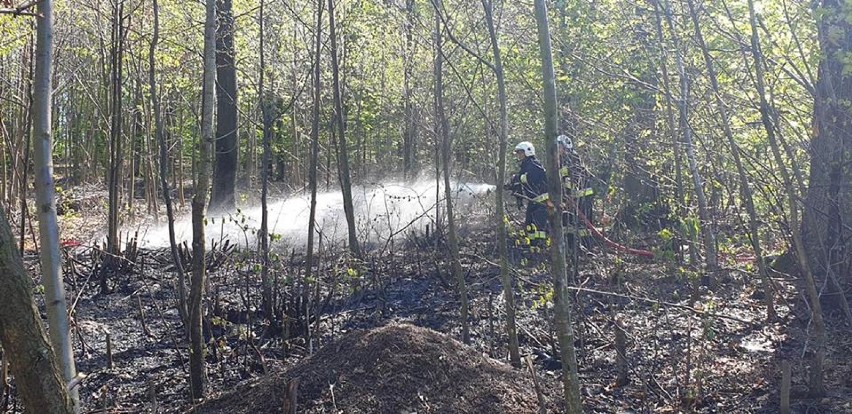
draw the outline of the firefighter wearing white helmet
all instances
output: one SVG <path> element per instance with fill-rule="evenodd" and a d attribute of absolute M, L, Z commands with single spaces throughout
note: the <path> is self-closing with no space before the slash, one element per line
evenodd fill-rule
<path fill-rule="evenodd" d="M 535 149 L 532 143 L 524 141 L 517 144 L 515 148 L 515 153 L 522 152 L 525 157 L 535 157 Z M 523 160 L 520 157 L 519 160 Z"/>
<path fill-rule="evenodd" d="M 565 150 L 573 152 L 574 151 L 573 142 L 571 138 L 565 135 L 559 135 L 556 140 L 558 145 L 559 145 L 560 151 Z"/>
<path fill-rule="evenodd" d="M 540 246 L 546 244 L 547 214 L 546 205 L 549 199 L 547 189 L 545 169 L 536 157 L 534 145 L 527 141 L 518 143 L 515 147 L 515 154 L 520 164 L 518 173 L 513 176 L 511 182 L 504 187 L 511 190 L 517 198 L 527 200 L 527 205 L 524 225 L 528 239 L 531 245 Z"/>
<path fill-rule="evenodd" d="M 581 240 L 588 241 L 589 234 L 584 221 L 579 219 L 579 212 L 591 222 L 594 191 L 591 187 L 591 175 L 580 159 L 579 155 L 574 148 L 573 140 L 565 135 L 560 135 L 555 139 L 559 150 L 560 168 L 560 177 L 564 186 L 563 193 L 566 210 L 563 214 L 563 223 L 567 234 L 572 235 L 577 234 Z M 568 245 L 573 246 L 573 241 Z"/>

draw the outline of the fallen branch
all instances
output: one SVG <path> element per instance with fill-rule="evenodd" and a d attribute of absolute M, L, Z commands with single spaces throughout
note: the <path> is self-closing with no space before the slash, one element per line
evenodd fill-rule
<path fill-rule="evenodd" d="M 542 414 L 547 412 L 546 403 L 541 387 L 539 383 L 538 378 L 531 358 L 528 354 L 525 358 L 532 377 L 535 390 L 539 405 L 539 413 Z"/>

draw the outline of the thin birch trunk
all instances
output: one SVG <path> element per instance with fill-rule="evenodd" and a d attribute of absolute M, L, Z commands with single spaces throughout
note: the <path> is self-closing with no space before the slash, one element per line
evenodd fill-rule
<path fill-rule="evenodd" d="M 197 174 L 195 180 L 195 194 L 192 200 L 193 255 L 192 276 L 189 300 L 190 330 L 190 374 L 191 396 L 195 399 L 204 397 L 206 386 L 205 347 L 202 335 L 202 299 L 206 276 L 205 215 L 210 183 L 210 169 L 214 136 L 213 112 L 215 101 L 215 83 L 216 69 L 215 58 L 216 24 L 216 0 L 206 0 L 206 17 L 204 29 L 204 61 L 203 86 L 200 147 Z"/>
<path fill-rule="evenodd" d="M 679 136 L 676 132 L 674 117 L 670 79 L 668 68 L 668 55 L 662 28 L 661 7 L 658 0 L 652 0 L 655 10 L 655 24 L 660 50 L 660 66 L 663 85 L 663 91 L 665 102 L 665 108 L 666 124 L 672 139 L 675 175 L 675 182 L 674 195 L 677 202 L 676 211 L 679 217 L 686 217 L 686 203 L 684 193 L 682 157 L 682 148 Z M 673 247 L 676 253 L 678 260 L 683 260 L 681 240 L 675 240 Z M 690 250 L 694 252 L 694 246 L 690 245 Z"/>
<path fill-rule="evenodd" d="M 314 252 L 316 225 L 317 184 L 318 179 L 317 174 L 319 159 L 319 147 L 320 109 L 321 97 L 321 70 L 320 63 L 322 44 L 322 17 L 324 6 L 324 0 L 317 0 L 317 20 L 315 40 L 315 51 L 313 57 L 313 106 L 312 113 L 310 163 L 308 172 L 309 184 L 311 196 L 308 229 L 306 264 L 302 295 L 305 306 L 308 299 L 308 281 L 313 278 Z M 310 326 L 306 317 L 306 329 Z"/>
<path fill-rule="evenodd" d="M 109 290 L 106 284 L 106 277 L 115 263 L 115 258 L 120 254 L 119 235 L 119 219 L 122 165 L 123 165 L 122 126 L 122 88 L 123 66 L 123 40 L 124 36 L 123 19 L 123 0 L 118 0 L 113 7 L 111 54 L 111 98 L 109 160 L 110 160 L 108 181 L 109 189 L 107 256 L 101 280 L 101 292 L 105 294 Z"/>
<path fill-rule="evenodd" d="M 668 0 L 666 0 L 665 14 L 673 40 L 680 83 L 679 112 L 679 123 L 682 130 L 688 163 L 693 181 L 693 186 L 698 204 L 699 218 L 701 223 L 700 228 L 705 250 L 705 264 L 709 273 L 718 269 L 718 262 L 715 237 L 707 201 L 703 188 L 703 179 L 698 168 L 698 164 L 692 137 L 693 131 L 689 121 L 689 109 L 690 79 L 686 71 L 680 42 L 676 32 L 670 7 Z M 710 281 L 709 275 L 704 275 L 701 282 L 707 285 Z"/>
<path fill-rule="evenodd" d="M 774 308 L 774 293 L 764 259 L 760 241 L 759 225 L 748 178 L 741 160 L 738 146 L 735 141 L 730 125 L 727 107 L 722 98 L 714 65 L 702 33 L 693 0 L 687 0 L 688 5 L 695 32 L 696 39 L 702 53 L 718 111 L 722 128 L 731 154 L 736 165 L 740 188 L 740 195 L 749 216 L 749 227 L 751 243 L 756 257 L 756 263 L 764 292 L 764 297 L 767 309 L 767 320 L 774 320 L 776 316 Z"/>
<path fill-rule="evenodd" d="M 498 100 L 500 107 L 500 127 L 498 141 L 499 152 L 497 170 L 497 190 L 495 194 L 498 252 L 500 264 L 500 272 L 506 309 L 506 327 L 509 340 L 510 361 L 514 367 L 521 367 L 515 312 L 513 281 L 509 273 L 507 237 L 507 221 L 505 217 L 503 193 L 500 188 L 506 180 L 506 151 L 509 127 L 508 120 L 507 97 L 501 55 L 493 19 L 493 0 L 482 0 L 487 25 L 494 59 L 493 69 L 495 74 L 498 90 Z"/>
<path fill-rule="evenodd" d="M 329 28 L 332 68 L 332 86 L 334 99 L 335 117 L 335 122 L 339 136 L 336 141 L 338 170 L 348 231 L 349 249 L 356 258 L 361 259 L 362 254 L 357 237 L 352 196 L 348 149 L 346 138 L 345 117 L 346 115 L 343 110 L 341 84 L 339 78 L 338 52 L 334 8 L 334 0 L 328 0 Z"/>
<path fill-rule="evenodd" d="M 265 51 L 264 0 L 260 0 L 259 14 L 260 68 L 258 89 L 259 93 L 259 104 L 261 108 L 263 135 L 262 141 L 263 151 L 262 161 L 264 166 L 261 171 L 261 222 L 258 237 L 260 243 L 261 259 L 261 277 L 264 315 L 268 322 L 275 319 L 273 311 L 274 305 L 271 282 L 269 276 L 269 252 L 268 207 L 267 203 L 269 174 L 268 166 L 270 161 L 272 116 L 270 108 L 271 102 L 267 102 L 265 95 Z"/>
<path fill-rule="evenodd" d="M 43 274 L 42 278 L 45 288 L 45 306 L 47 311 L 51 345 L 58 358 L 63 380 L 68 383 L 76 376 L 76 370 L 70 334 L 70 330 L 62 271 L 62 260 L 59 245 L 59 229 L 56 209 L 52 154 L 53 143 L 51 119 L 52 89 L 53 17 L 53 1 L 45 0 L 38 4 L 37 33 L 33 92 L 33 121 L 34 131 L 33 142 L 35 170 L 34 174 L 40 245 L 40 261 Z M 79 392 L 74 387 L 69 394 L 75 411 L 79 406 Z M 17 367 L 25 370 L 31 368 Z"/>
<path fill-rule="evenodd" d="M 155 124 L 156 136 L 159 146 L 159 174 L 166 211 L 171 255 L 177 272 L 177 280 L 178 300 L 177 307 L 184 329 L 185 337 L 189 338 L 189 330 L 186 291 L 186 278 L 181 259 L 178 252 L 174 222 L 175 221 L 173 201 L 171 197 L 171 189 L 168 184 L 168 172 L 169 156 L 161 114 L 160 97 L 156 82 L 156 69 L 155 52 L 159 42 L 159 9 L 158 0 L 153 0 L 153 35 L 149 51 L 149 81 L 151 98 Z"/>
<path fill-rule="evenodd" d="M 561 210 L 549 206 L 548 213 L 551 230 L 551 263 L 555 294 L 555 306 L 554 313 L 562 366 L 563 395 L 568 413 L 578 414 L 583 412 L 579 383 L 576 353 L 574 343 L 570 294 L 568 288 L 568 272 L 566 260 L 564 231 L 561 222 Z M 552 55 L 549 24 L 547 18 L 547 8 L 545 0 L 535 0 L 534 4 L 542 66 L 542 75 L 544 91 L 544 97 L 546 156 L 549 196 L 551 200 L 562 200 L 562 182 L 559 176 L 558 150 L 555 141 L 558 129 L 558 119 L 556 89 Z"/>
<path fill-rule="evenodd" d="M 434 70 L 435 82 L 435 96 L 436 126 L 441 142 L 441 155 L 444 190 L 446 206 L 446 216 L 448 231 L 449 257 L 451 261 L 451 271 L 456 283 L 456 291 L 460 301 L 460 313 L 462 333 L 462 342 L 466 344 L 470 342 L 469 325 L 469 309 L 467 288 L 460 262 L 458 241 L 454 213 L 452 191 L 450 179 L 451 149 L 451 140 L 449 123 L 444 111 L 443 92 L 443 60 L 441 20 L 439 16 L 442 11 L 442 0 L 433 0 L 433 4 L 436 10 L 436 58 Z"/>

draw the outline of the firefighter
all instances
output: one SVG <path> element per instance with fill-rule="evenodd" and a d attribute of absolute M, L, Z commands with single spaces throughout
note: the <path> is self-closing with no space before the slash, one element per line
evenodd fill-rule
<path fill-rule="evenodd" d="M 563 184 L 563 201 L 564 205 L 563 222 L 566 233 L 569 237 L 569 246 L 573 246 L 573 235 L 577 235 L 585 247 L 589 247 L 589 232 L 586 227 L 585 222 L 578 217 L 578 212 L 585 216 L 590 223 L 592 219 L 593 198 L 594 192 L 591 186 L 592 176 L 581 160 L 574 147 L 572 139 L 565 135 L 559 135 L 556 140 L 559 151 L 560 169 L 559 173 Z"/>
<path fill-rule="evenodd" d="M 530 246 L 538 247 L 547 246 L 547 206 L 549 199 L 547 189 L 545 169 L 535 155 L 535 149 L 532 143 L 525 141 L 517 144 L 514 151 L 519 164 L 519 172 L 512 177 L 512 181 L 504 187 L 513 192 L 517 198 L 527 200 L 527 205 L 524 225 L 528 241 Z"/>

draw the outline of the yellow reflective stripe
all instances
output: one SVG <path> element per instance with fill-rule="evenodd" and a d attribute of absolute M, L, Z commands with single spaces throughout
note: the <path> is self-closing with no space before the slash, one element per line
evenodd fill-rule
<path fill-rule="evenodd" d="M 572 186 L 572 182 L 571 184 L 570 180 L 567 180 L 563 182 L 564 189 L 571 190 Z"/>
<path fill-rule="evenodd" d="M 534 232 L 529 232 L 527 235 L 528 238 L 532 240 L 541 239 L 543 240 L 547 238 L 547 235 L 545 231 L 532 231 Z"/>
<path fill-rule="evenodd" d="M 527 178 L 527 174 L 525 173 L 520 176 L 520 182 L 524 184 L 527 184 L 528 182 Z"/>
<path fill-rule="evenodd" d="M 549 195 L 548 193 L 544 193 L 540 195 L 534 198 L 533 197 L 533 201 L 539 203 L 543 203 L 548 200 L 549 200 Z"/>
<path fill-rule="evenodd" d="M 573 193 L 575 198 L 579 198 L 592 195 L 594 194 L 594 192 L 592 188 L 586 188 L 581 190 L 577 190 Z"/>
<path fill-rule="evenodd" d="M 567 166 L 563 166 L 565 167 L 561 167 L 559 171 L 560 177 L 566 177 L 568 176 L 570 172 Z"/>

